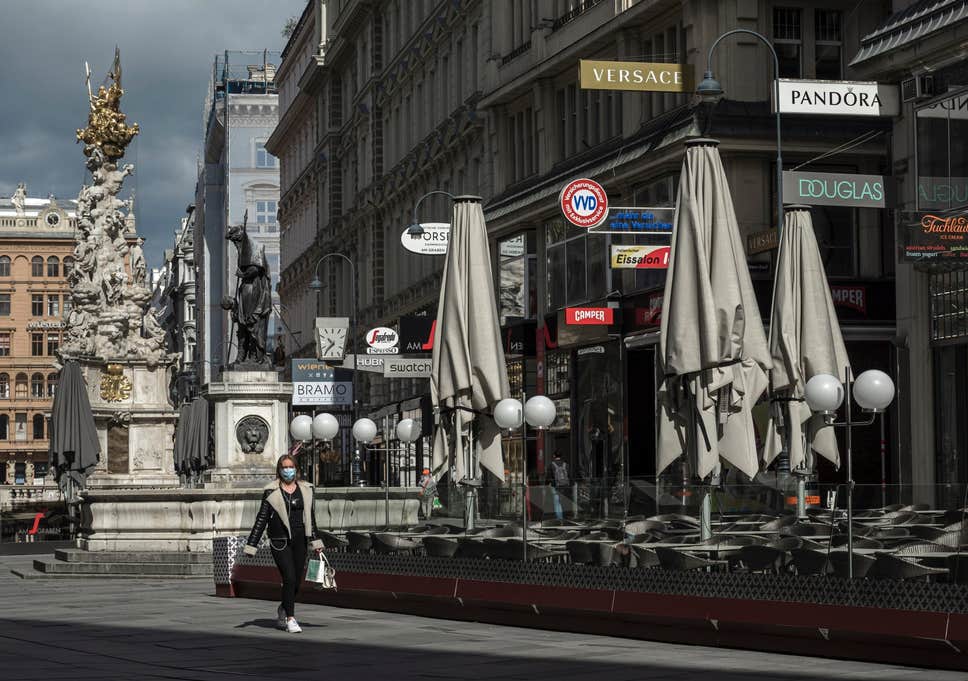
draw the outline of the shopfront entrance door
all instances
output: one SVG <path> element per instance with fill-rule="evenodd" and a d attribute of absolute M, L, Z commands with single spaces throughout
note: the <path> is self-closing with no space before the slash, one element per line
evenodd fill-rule
<path fill-rule="evenodd" d="M 936 416 L 936 480 L 939 490 L 939 503 L 948 507 L 959 507 L 964 505 L 964 483 L 968 480 L 964 455 L 968 450 L 968 419 L 964 418 L 968 410 L 968 345 L 954 345 L 935 349 Z"/>

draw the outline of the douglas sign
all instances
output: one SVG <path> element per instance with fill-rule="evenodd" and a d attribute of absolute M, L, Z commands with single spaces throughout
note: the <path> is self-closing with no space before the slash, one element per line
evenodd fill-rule
<path fill-rule="evenodd" d="M 883 176 L 783 171 L 783 192 L 785 201 L 810 205 L 820 205 L 885 208 L 889 197 L 890 179 Z"/>

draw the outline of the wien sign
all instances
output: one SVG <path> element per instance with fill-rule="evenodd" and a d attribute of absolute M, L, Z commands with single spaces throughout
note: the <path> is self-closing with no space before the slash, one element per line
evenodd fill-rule
<path fill-rule="evenodd" d="M 842 115 L 857 116 L 898 116 L 900 111 L 900 100 L 897 86 L 872 82 L 850 81 L 833 81 L 790 79 L 779 79 L 779 112 L 787 114 Z M 774 111 L 778 107 L 774 101 Z"/>

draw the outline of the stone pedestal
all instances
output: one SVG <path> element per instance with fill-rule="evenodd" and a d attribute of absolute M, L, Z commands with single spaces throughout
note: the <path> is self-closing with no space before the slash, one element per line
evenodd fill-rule
<path fill-rule="evenodd" d="M 87 481 L 88 488 L 174 488 L 180 484 L 174 471 L 173 452 L 173 436 L 177 414 L 172 408 L 168 398 L 168 370 L 162 366 L 151 366 L 140 360 L 84 360 L 79 361 L 87 386 L 101 449 L 100 461 Z"/>
<path fill-rule="evenodd" d="M 262 486 L 275 476 L 275 466 L 277 458 L 288 451 L 288 407 L 292 393 L 292 384 L 280 381 L 276 371 L 224 371 L 219 382 L 213 382 L 203 387 L 202 394 L 213 406 L 214 418 L 215 466 L 204 474 L 205 488 L 241 488 Z"/>

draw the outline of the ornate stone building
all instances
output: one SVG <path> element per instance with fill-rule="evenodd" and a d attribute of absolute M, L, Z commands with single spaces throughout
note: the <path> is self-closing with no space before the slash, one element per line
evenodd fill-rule
<path fill-rule="evenodd" d="M 74 232 L 76 228 L 75 201 L 27 197 L 25 187 L 9 199 L 0 199 L 0 483 L 15 485 L 43 485 L 48 468 L 47 417 L 57 385 L 56 352 L 62 340 L 63 318 L 71 304 L 67 276 L 73 268 Z"/>

